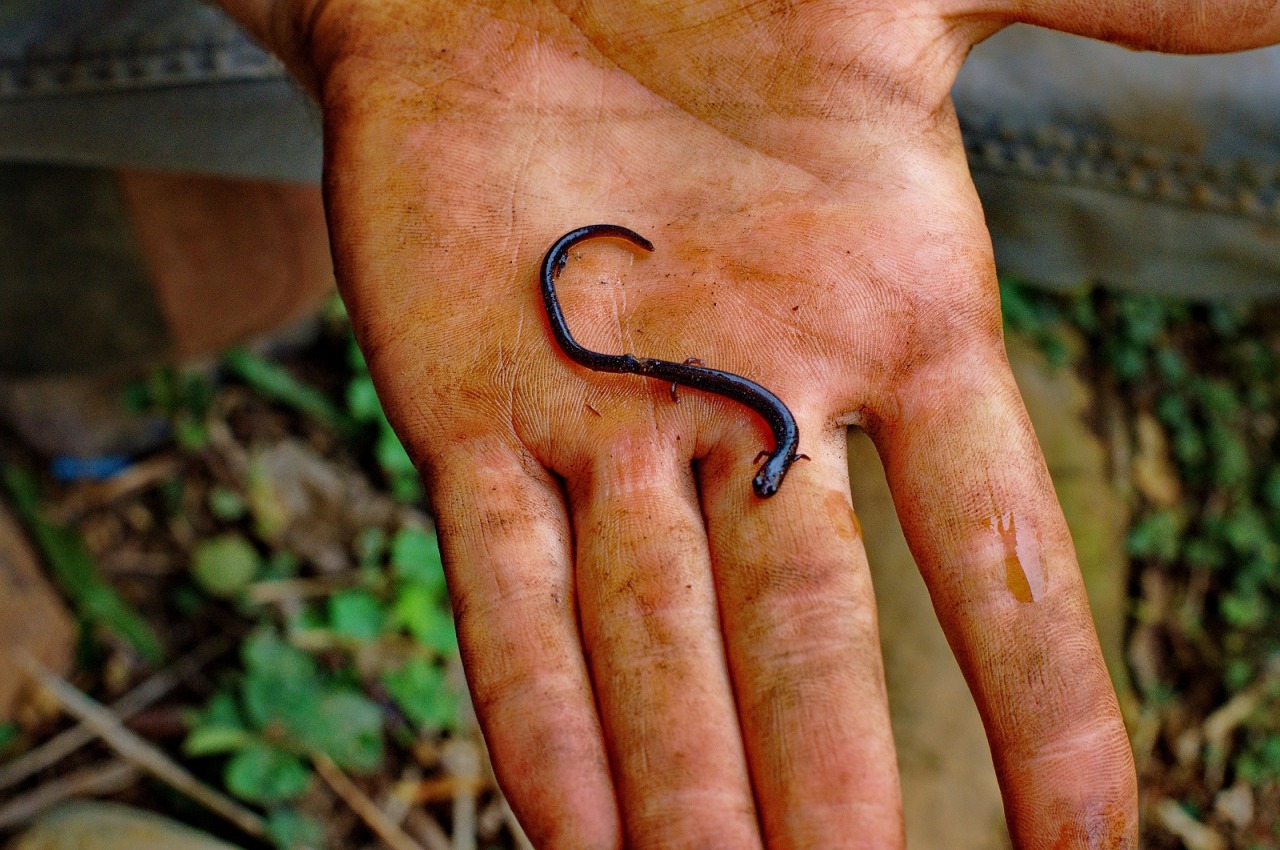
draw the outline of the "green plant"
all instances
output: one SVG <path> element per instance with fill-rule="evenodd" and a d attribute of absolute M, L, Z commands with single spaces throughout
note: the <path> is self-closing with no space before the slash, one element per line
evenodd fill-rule
<path fill-rule="evenodd" d="M 354 340 L 354 335 L 348 338 L 348 362 L 353 374 L 347 386 L 346 399 L 348 413 L 355 421 L 364 425 L 373 432 L 373 455 L 385 477 L 388 488 L 397 499 L 406 503 L 414 503 L 421 500 L 423 493 L 418 472 L 388 421 L 382 408 L 365 360 Z"/>
<path fill-rule="evenodd" d="M 334 430 L 339 434 L 346 434 L 351 428 L 351 422 L 344 412 L 321 391 L 299 380 L 286 368 L 246 349 L 234 349 L 223 356 L 223 367 L 232 375 L 243 381 L 265 398 L 297 410 Z"/>
<path fill-rule="evenodd" d="M 243 675 L 232 689 L 219 692 L 201 712 L 191 718 L 191 730 L 183 748 L 190 755 L 230 754 L 223 777 L 228 788 L 243 799 L 269 805 L 292 801 L 305 791 L 311 775 L 308 756 L 321 752 L 343 768 L 358 773 L 374 770 L 383 756 L 383 711 L 356 688 L 348 677 L 322 671 L 310 655 L 284 641 L 274 630 L 262 627 L 242 644 Z"/>
<path fill-rule="evenodd" d="M 384 753 L 387 718 L 382 708 L 365 695 L 368 685 L 355 670 L 354 653 L 400 632 L 414 637 L 416 651 L 389 655 L 374 677 L 421 735 L 457 729 L 459 698 L 447 680 L 445 667 L 457 651 L 437 542 L 432 533 L 410 526 L 398 530 L 388 544 L 381 532 L 362 534 L 358 542 L 367 571 L 364 585 L 334 592 L 318 606 L 309 606 L 292 620 L 290 628 L 299 635 L 324 634 L 338 638 L 354 654 L 337 663 L 331 654 L 323 668 L 312 653 L 290 643 L 273 627 L 263 624 L 242 644 L 242 672 L 189 719 L 189 734 L 184 747 L 189 756 L 227 756 L 223 777 L 227 788 L 238 797 L 267 806 L 284 806 L 302 796 L 312 780 L 310 756 L 322 752 L 342 768 L 358 774 L 376 769 Z M 242 537 L 227 535 L 208 542 L 211 563 L 242 559 L 260 569 L 260 560 Z M 301 823 L 291 814 L 281 814 L 282 847 L 299 838 L 288 830 Z M 377 569 L 385 559 L 389 575 Z"/>
<path fill-rule="evenodd" d="M 188 452 L 199 452 L 208 444 L 209 438 L 206 421 L 210 406 L 215 395 L 215 387 L 205 374 L 196 370 L 184 370 L 166 365 L 153 370 L 145 379 L 132 383 L 125 391 L 124 402 L 127 407 L 139 412 L 158 413 L 167 419 L 179 446 Z"/>
<path fill-rule="evenodd" d="M 89 625 L 103 628 L 121 638 L 140 656 L 152 665 L 158 663 L 164 655 L 160 641 L 152 627 L 99 573 L 97 566 L 76 530 L 50 519 L 41 505 L 38 482 L 30 472 L 14 464 L 0 465 L 0 481 L 18 516 L 27 527 L 59 585 L 72 601 L 81 619 Z"/>
<path fill-rule="evenodd" d="M 238 533 L 226 533 L 199 542 L 193 551 L 191 567 L 192 576 L 198 586 L 213 596 L 227 598 L 234 597 L 244 589 L 264 567 L 263 560 L 251 543 Z"/>
<path fill-rule="evenodd" d="M 10 723 L 0 723 L 0 754 L 2 754 L 16 741 L 21 737 L 21 730 L 16 724 Z"/>

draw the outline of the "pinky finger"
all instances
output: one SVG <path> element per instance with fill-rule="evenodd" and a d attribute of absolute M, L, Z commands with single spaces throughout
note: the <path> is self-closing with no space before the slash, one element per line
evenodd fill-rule
<path fill-rule="evenodd" d="M 620 844 L 620 822 L 603 738 L 579 634 L 571 560 L 571 533 L 564 503 L 554 479 L 505 443 L 485 447 L 471 443 L 455 468 L 448 459 L 434 464 L 430 483 L 463 662 L 476 711 L 490 751 L 499 783 L 533 843 L 540 848 L 614 848 Z"/>

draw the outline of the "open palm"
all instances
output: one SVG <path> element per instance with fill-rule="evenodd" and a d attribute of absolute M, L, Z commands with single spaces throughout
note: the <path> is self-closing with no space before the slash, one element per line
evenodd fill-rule
<path fill-rule="evenodd" d="M 340 283 L 389 414 L 431 487 L 471 690 L 504 790 L 539 847 L 893 847 L 902 845 L 901 812 L 869 575 L 849 497 L 843 430 L 856 423 L 876 440 L 915 556 L 986 723 L 1015 841 L 1019 847 L 1128 847 L 1136 844 L 1135 787 L 1130 753 L 1090 621 L 1072 546 L 1004 356 L 991 251 L 946 92 L 969 46 L 1007 21 L 1025 18 L 1138 43 L 1196 49 L 1167 13 L 1182 8 L 1201 27 L 1238 21 L 1222 2 L 1120 3 L 1018 2 L 668 3 L 647 2 L 278 0 L 305 36 L 284 53 L 311 70 L 326 114 L 328 208 Z M 592 372 L 573 363 L 554 344 L 537 287 L 539 260 L 560 233 L 597 221 L 625 225 L 655 242 L 653 255 L 610 239 L 574 249 L 558 285 L 573 334 L 592 350 L 702 363 L 746 376 L 779 394 L 796 416 L 808 462 L 795 465 L 778 495 L 762 501 L 750 489 L 756 454 L 773 446 L 764 420 L 736 402 L 635 377 Z M 251 0 L 225 0 L 246 19 Z"/>

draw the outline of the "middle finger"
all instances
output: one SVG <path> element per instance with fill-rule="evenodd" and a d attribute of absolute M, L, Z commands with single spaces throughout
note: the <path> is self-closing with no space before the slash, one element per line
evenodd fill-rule
<path fill-rule="evenodd" d="M 850 503 L 843 432 L 797 410 L 804 448 L 813 460 L 793 466 L 778 494 L 764 501 L 751 494 L 752 454 L 760 438 L 747 429 L 727 440 L 699 466 L 729 660 L 766 842 L 768 847 L 891 848 L 903 846 L 901 808 L 872 590 L 859 526 Z"/>

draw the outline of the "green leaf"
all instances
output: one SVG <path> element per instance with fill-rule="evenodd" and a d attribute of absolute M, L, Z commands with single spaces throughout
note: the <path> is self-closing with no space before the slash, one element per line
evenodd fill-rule
<path fill-rule="evenodd" d="M 145 379 L 139 378 L 128 382 L 121 393 L 120 400 L 125 409 L 132 413 L 143 414 L 155 410 L 155 401 Z"/>
<path fill-rule="evenodd" d="M 1238 334 L 1242 322 L 1246 320 L 1249 309 L 1247 305 L 1209 304 L 1206 308 L 1208 323 L 1215 333 L 1223 337 L 1231 337 Z"/>
<path fill-rule="evenodd" d="M 300 796 L 305 792 L 310 781 L 311 773 L 308 767 L 298 756 L 261 741 L 256 741 L 232 756 L 226 767 L 224 778 L 227 788 L 236 795 L 248 801 L 269 805 L 290 801 Z"/>
<path fill-rule="evenodd" d="M 246 674 L 242 687 L 243 704 L 248 718 L 260 729 L 274 722 L 282 724 L 293 735 L 303 731 L 318 718 L 319 698 L 323 685 L 314 661 L 307 654 L 283 641 L 270 629 L 257 631 L 245 641 L 242 651 Z"/>
<path fill-rule="evenodd" d="M 0 753 L 2 753 L 14 743 L 20 737 L 21 731 L 17 724 L 7 723 L 0 723 Z"/>
<path fill-rule="evenodd" d="M 136 382 L 127 389 L 125 403 L 138 412 L 157 412 L 172 420 L 179 418 L 200 420 L 210 407 L 214 394 L 214 387 L 208 376 L 198 369 L 180 370 L 170 365 L 165 365 L 153 370 L 144 381 Z"/>
<path fill-rule="evenodd" d="M 210 436 L 204 420 L 182 412 L 172 422 L 175 439 L 180 449 L 189 454 L 198 453 L 207 448 L 210 442 Z"/>
<path fill-rule="evenodd" d="M 1224 423 L 1230 423 L 1238 420 L 1242 411 L 1242 402 L 1234 386 L 1223 378 L 1203 378 L 1195 381 L 1193 385 L 1208 418 Z"/>
<path fill-rule="evenodd" d="M 1118 300 L 1122 328 L 1128 339 L 1140 346 L 1148 346 L 1155 342 L 1164 330 L 1167 318 L 1163 302 L 1156 298 L 1145 296 L 1131 296 Z"/>
<path fill-rule="evenodd" d="M 1207 453 L 1205 441 L 1200 432 L 1193 424 L 1187 422 L 1175 429 L 1173 437 L 1173 448 L 1175 456 L 1184 471 L 1200 469 L 1204 463 Z"/>
<path fill-rule="evenodd" d="M 457 642 L 453 618 L 441 607 L 434 587 L 418 584 L 409 584 L 400 588 L 390 614 L 391 625 L 406 629 L 418 642 L 442 655 L 448 655 L 457 652 Z"/>
<path fill-rule="evenodd" d="M 1219 608 L 1224 619 L 1233 627 L 1250 631 L 1255 630 L 1267 622 L 1270 608 L 1258 592 L 1230 592 L 1219 597 Z"/>
<path fill-rule="evenodd" d="M 414 658 L 398 670 L 383 675 L 381 681 L 406 715 L 421 731 L 433 733 L 456 728 L 458 720 L 459 697 L 447 684 L 444 670 L 425 659 Z"/>
<path fill-rule="evenodd" d="M 1099 317 L 1094 302 L 1093 291 L 1088 288 L 1082 288 L 1071 296 L 1067 306 L 1067 320 L 1086 334 L 1095 332 L 1099 326 Z"/>
<path fill-rule="evenodd" d="M 1147 369 L 1147 355 L 1141 348 L 1118 341 L 1109 347 L 1109 358 L 1112 368 L 1120 378 L 1127 380 L 1135 380 L 1144 374 Z"/>
<path fill-rule="evenodd" d="M 1191 412 L 1186 400 L 1182 395 L 1167 393 L 1160 396 L 1156 403 L 1155 410 L 1162 423 L 1171 428 L 1178 428 L 1191 424 Z"/>
<path fill-rule="evenodd" d="M 227 691 L 221 690 L 214 694 L 203 710 L 198 714 L 197 725 L 214 725 L 244 728 L 244 720 L 238 703 L 234 695 Z"/>
<path fill-rule="evenodd" d="M 258 739 L 253 734 L 243 728 L 216 726 L 202 726 L 191 731 L 183 743 L 183 751 L 186 755 L 196 757 L 235 752 L 244 748 Z"/>
<path fill-rule="evenodd" d="M 1255 788 L 1280 778 L 1280 735 L 1266 735 L 1260 742 L 1252 742 L 1242 756 L 1235 761 L 1236 769 L 1244 781 Z"/>
<path fill-rule="evenodd" d="M 174 588 L 170 596 L 170 601 L 174 608 L 181 616 L 191 618 L 197 617 L 209 600 L 208 595 L 198 590 L 191 584 L 184 583 Z"/>
<path fill-rule="evenodd" d="M 1149 557 L 1167 563 L 1173 563 L 1178 556 L 1184 519 L 1175 510 L 1161 510 L 1142 518 L 1130 531 L 1127 541 L 1127 551 L 1134 558 Z"/>
<path fill-rule="evenodd" d="M 393 573 L 399 579 L 415 583 L 432 589 L 441 603 L 447 598 L 445 579 L 437 539 L 434 534 L 412 527 L 403 527 L 392 540 L 390 561 Z"/>
<path fill-rule="evenodd" d="M 388 482 L 388 487 L 393 498 L 401 504 L 412 505 L 420 503 L 424 494 L 422 483 L 415 473 L 414 475 L 397 475 Z"/>
<path fill-rule="evenodd" d="M 192 577 L 200 587 L 213 596 L 224 598 L 234 597 L 252 581 L 262 567 L 262 560 L 253 545 L 238 533 L 228 533 L 200 541 L 193 552 L 191 567 Z"/>
<path fill-rule="evenodd" d="M 367 375 L 369 371 L 366 361 L 353 335 L 351 335 L 348 342 L 347 355 L 348 363 L 351 368 L 353 373 L 357 375 Z"/>
<path fill-rule="evenodd" d="M 1215 570 L 1223 568 L 1228 560 L 1228 555 L 1224 547 L 1215 541 L 1201 536 L 1195 536 L 1188 540 L 1184 548 L 1184 557 L 1187 563 L 1197 568 L 1205 570 Z"/>
<path fill-rule="evenodd" d="M 257 728 L 277 730 L 298 750 L 324 752 L 342 767 L 355 771 L 367 771 L 378 765 L 382 756 L 382 710 L 355 690 L 334 685 L 322 677 L 312 657 L 281 640 L 272 631 L 262 630 L 247 639 L 244 649 L 246 676 L 242 686 L 243 703 L 247 714 Z"/>
<path fill-rule="evenodd" d="M 99 575 L 96 564 L 77 532 L 47 518 L 40 505 L 39 490 L 36 480 L 29 472 L 15 465 L 0 464 L 0 484 L 8 494 L 19 517 L 27 527 L 58 583 L 72 601 L 81 617 L 118 635 L 149 663 L 157 664 L 163 655 L 159 640 L 149 623 L 135 610 Z"/>
<path fill-rule="evenodd" d="M 370 640 L 377 637 L 382 628 L 383 616 L 381 606 L 377 598 L 367 591 L 359 590 L 348 590 L 333 594 L 329 600 L 329 627 L 336 633 L 360 640 Z"/>
<path fill-rule="evenodd" d="M 300 560 L 296 554 L 291 551 L 283 549 L 272 553 L 268 558 L 261 575 L 263 580 L 279 580 L 293 577 L 297 575 L 301 566 Z"/>
<path fill-rule="evenodd" d="M 422 495 L 421 481 L 416 469 L 395 433 L 385 421 L 379 430 L 374 446 L 375 458 L 386 476 L 396 498 L 403 503 L 412 503 L 418 501 Z"/>
<path fill-rule="evenodd" d="M 372 379 L 366 374 L 355 378 L 348 384 L 346 394 L 347 407 L 352 417 L 361 422 L 376 422 L 382 419 L 384 414 Z"/>
<path fill-rule="evenodd" d="M 1224 671 L 1224 682 L 1231 693 L 1238 693 L 1246 688 L 1254 679 L 1256 675 L 1253 664 L 1250 660 L 1236 658 L 1229 661 Z"/>
<path fill-rule="evenodd" d="M 1262 486 L 1262 494 L 1267 504 L 1273 511 L 1280 512 L 1280 465 L 1272 465 Z"/>
<path fill-rule="evenodd" d="M 285 624 L 288 633 L 295 634 L 313 631 L 322 631 L 328 628 L 328 619 L 325 612 L 321 611 L 315 604 L 307 604 L 296 608 L 285 614 L 286 619 Z"/>
<path fill-rule="evenodd" d="M 1155 353 L 1154 357 L 1156 369 L 1163 378 L 1170 383 L 1176 385 L 1182 383 L 1187 377 L 1189 371 L 1184 357 L 1181 352 L 1173 348 L 1160 348 Z"/>
<path fill-rule="evenodd" d="M 288 808 L 275 808 L 268 814 L 267 829 L 269 836 L 279 850 L 319 850 L 325 846 L 323 826 L 314 819 L 304 816 L 294 809 Z"/>
<path fill-rule="evenodd" d="M 339 767 L 359 773 L 367 773 L 379 767 L 383 753 L 383 713 L 380 707 L 356 691 L 343 689 L 330 692 L 320 702 L 317 721 L 306 730 L 303 740 L 307 747 L 326 753 Z"/>
<path fill-rule="evenodd" d="M 1272 539 L 1266 517 L 1254 505 L 1244 505 L 1227 515 L 1222 531 L 1226 540 L 1239 555 L 1260 555 L 1274 557 L 1276 544 Z"/>
<path fill-rule="evenodd" d="M 1002 277 L 998 280 L 1002 314 L 1006 327 L 1022 333 L 1030 334 L 1039 328 L 1040 320 L 1036 310 L 1030 299 L 1029 290 L 1010 279 Z"/>
<path fill-rule="evenodd" d="M 238 377 L 260 394 L 271 400 L 296 410 L 343 434 L 350 431 L 351 424 L 345 415 L 326 395 L 315 388 L 298 380 L 289 370 L 245 349 L 235 349 L 224 355 L 223 364 L 230 373 Z"/>
<path fill-rule="evenodd" d="M 242 518 L 247 510 L 246 503 L 242 495 L 233 488 L 223 485 L 212 487 L 208 495 L 208 502 L 211 513 L 217 518 L 225 522 L 233 522 Z"/>

